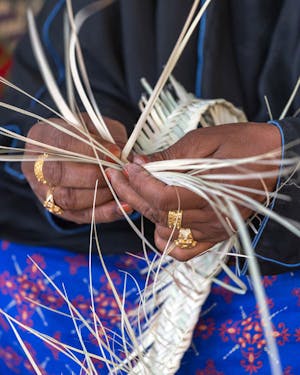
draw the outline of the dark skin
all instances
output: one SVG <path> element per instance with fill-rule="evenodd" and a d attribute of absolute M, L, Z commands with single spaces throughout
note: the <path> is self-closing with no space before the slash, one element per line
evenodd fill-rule
<path fill-rule="evenodd" d="M 64 210 L 60 218 L 80 224 L 91 223 L 95 184 L 98 179 L 98 190 L 96 200 L 95 217 L 96 223 L 106 223 L 115 221 L 121 219 L 123 216 L 113 198 L 100 169 L 97 165 L 70 162 L 52 161 L 45 161 L 43 167 L 43 174 L 47 182 L 47 185 L 38 182 L 34 172 L 34 163 L 28 162 L 22 162 L 22 170 L 28 181 L 33 191 L 42 204 L 46 197 L 49 186 L 54 186 L 54 197 L 55 203 Z M 93 149 L 86 144 L 64 133 L 45 123 L 40 122 L 31 128 L 28 134 L 29 138 L 61 148 L 90 156 L 95 156 Z M 123 146 L 127 140 L 127 135 L 125 127 L 117 121 L 106 118 L 105 121 L 116 143 L 114 144 L 105 141 L 98 136 L 87 115 L 83 114 L 86 124 L 92 136 L 116 156 L 119 157 Z M 38 150 L 36 146 L 26 144 L 26 154 L 30 154 L 32 150 Z M 63 120 L 51 119 L 55 122 L 70 128 Z M 131 208 L 124 202 L 123 207 L 128 213 L 133 212 Z M 103 159 L 103 154 L 98 156 Z"/>
<path fill-rule="evenodd" d="M 191 228 L 194 239 L 198 242 L 196 247 L 187 250 L 175 247 L 170 254 L 179 261 L 186 261 L 205 251 L 217 243 L 228 238 L 229 234 L 206 200 L 183 188 L 177 188 L 166 185 L 154 178 L 141 166 L 142 160 L 138 156 L 133 163 L 126 165 L 126 174 L 110 169 L 108 173 L 111 182 L 120 199 L 125 202 L 156 224 L 155 235 L 155 242 L 158 249 L 163 252 L 172 233 L 172 229 L 167 228 L 168 210 L 178 210 L 178 195 L 180 200 L 180 207 L 183 211 L 182 228 Z M 244 124 L 234 124 L 196 130 L 188 134 L 166 151 L 149 156 L 147 161 L 187 158 L 215 158 L 219 159 L 240 158 L 263 154 L 280 148 L 281 142 L 280 134 L 277 128 L 269 124 L 259 123 L 248 123 Z M 247 167 L 258 174 L 267 171 L 275 171 L 275 177 L 264 179 L 264 187 L 260 179 L 225 181 L 229 183 L 253 188 L 255 189 L 273 191 L 277 182 L 276 171 L 277 167 L 254 165 L 247 165 Z M 249 218 L 252 213 L 248 208 L 239 207 L 241 215 L 245 219 Z M 231 168 L 223 168 L 221 173 L 237 174 L 238 170 Z M 263 201 L 266 197 L 259 195 L 247 194 L 258 201 Z M 178 237 L 178 230 L 174 231 L 172 241 Z M 209 173 L 220 173 L 219 171 L 212 171 Z"/>
<path fill-rule="evenodd" d="M 272 125 L 264 123 L 247 123 L 243 124 L 233 124 L 196 130 L 186 135 L 178 142 L 163 152 L 150 155 L 146 159 L 136 155 L 132 163 L 127 164 L 123 173 L 109 168 L 106 172 L 125 210 L 129 213 L 133 209 L 141 213 L 155 224 L 155 242 L 158 249 L 163 251 L 172 233 L 167 224 L 168 210 L 178 210 L 178 196 L 180 200 L 180 207 L 183 211 L 182 227 L 191 228 L 194 239 L 198 242 L 196 247 L 187 250 L 176 247 L 172 250 L 171 255 L 181 261 L 185 261 L 205 251 L 217 243 L 227 238 L 229 234 L 206 200 L 183 188 L 177 188 L 165 185 L 150 175 L 141 165 L 145 161 L 155 161 L 171 159 L 194 158 L 212 158 L 223 159 L 240 158 L 263 154 L 281 147 L 281 139 L 278 129 Z M 43 170 L 46 180 L 55 186 L 54 198 L 57 205 L 64 209 L 62 217 L 67 220 L 79 223 L 90 223 L 95 183 L 99 179 L 99 188 L 95 214 L 97 223 L 112 222 L 121 218 L 122 214 L 113 200 L 103 177 L 98 167 L 65 162 L 46 162 Z M 93 155 L 93 151 L 86 145 L 80 144 L 60 133 L 59 138 L 56 130 L 47 125 L 39 123 L 32 128 L 29 135 L 32 138 L 89 155 Z M 259 173 L 275 170 L 275 177 L 264 179 L 264 186 L 260 179 L 225 181 L 229 183 L 250 187 L 255 189 L 273 191 L 277 182 L 276 167 L 257 165 L 247 165 L 247 169 Z M 33 163 L 23 163 L 23 171 L 36 195 L 43 203 L 48 187 L 37 182 L 33 172 Z M 108 126 L 117 131 L 119 148 L 102 140 L 102 144 L 114 150 L 116 155 L 120 155 L 120 150 L 127 138 L 125 129 L 122 124 L 106 119 Z M 244 219 L 249 218 L 252 213 L 248 208 L 240 207 L 240 212 Z M 258 201 L 264 201 L 266 197 L 259 195 L 247 194 Z M 222 173 L 238 173 L 235 168 L 222 169 Z M 172 241 L 178 237 L 178 230 L 174 231 Z M 32 146 L 27 145 L 27 153 L 31 150 Z M 113 134 L 115 140 L 117 134 Z"/>

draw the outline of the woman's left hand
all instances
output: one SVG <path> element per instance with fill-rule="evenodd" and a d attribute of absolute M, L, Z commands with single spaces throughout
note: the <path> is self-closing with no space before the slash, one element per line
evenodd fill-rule
<path fill-rule="evenodd" d="M 263 154 L 275 150 L 280 150 L 281 141 L 278 129 L 273 125 L 262 123 L 247 123 L 243 124 L 232 124 L 209 128 L 198 129 L 187 134 L 179 141 L 165 151 L 141 158 L 140 156 L 135 157 L 134 162 L 127 165 L 124 173 L 109 169 L 107 172 L 113 187 L 121 201 L 125 202 L 156 224 L 155 235 L 155 242 L 158 249 L 163 251 L 171 237 L 171 242 L 178 238 L 179 232 L 168 227 L 168 212 L 178 210 L 178 206 L 183 211 L 181 228 L 189 228 L 197 245 L 189 249 L 184 249 L 175 246 L 170 254 L 178 260 L 185 261 L 190 259 L 229 237 L 228 231 L 213 210 L 209 202 L 186 189 L 166 185 L 155 178 L 142 167 L 142 159 L 148 162 L 171 159 L 196 158 L 207 158 L 226 159 L 241 158 Z M 264 186 L 260 178 L 248 180 L 234 180 L 225 182 L 255 189 L 273 191 L 277 179 L 276 172 L 274 177 L 264 179 Z M 268 171 L 273 171 L 277 167 L 251 164 L 246 167 L 258 174 Z M 245 220 L 252 214 L 251 209 L 240 206 L 240 212 Z M 232 168 L 222 168 L 221 173 L 236 174 L 242 172 Z M 262 201 L 266 198 L 262 195 L 247 194 L 258 201 Z M 209 173 L 217 173 L 215 170 Z"/>

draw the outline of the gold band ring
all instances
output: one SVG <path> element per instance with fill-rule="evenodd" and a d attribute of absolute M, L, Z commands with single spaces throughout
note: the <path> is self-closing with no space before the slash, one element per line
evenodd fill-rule
<path fill-rule="evenodd" d="M 182 218 L 183 211 L 181 210 L 177 210 L 175 211 L 169 211 L 168 214 L 168 228 L 173 229 L 175 226 L 177 230 L 181 228 Z"/>
<path fill-rule="evenodd" d="M 47 193 L 46 198 L 43 204 L 43 205 L 49 212 L 53 214 L 60 215 L 64 212 L 63 211 L 60 207 L 55 204 L 54 198 L 53 196 L 54 188 L 49 188 L 49 189 Z"/>
<path fill-rule="evenodd" d="M 40 155 L 35 162 L 34 167 L 34 172 L 36 179 L 37 177 L 38 182 L 40 182 L 43 184 L 47 184 L 47 182 L 44 176 L 43 172 L 43 168 L 45 160 L 48 158 L 48 154 L 47 153 L 43 153 L 45 154 Z"/>
<path fill-rule="evenodd" d="M 191 229 L 189 228 L 180 228 L 179 233 L 178 239 L 176 240 L 175 241 L 175 245 L 180 248 L 183 249 L 189 249 L 193 248 L 197 245 L 197 241 L 195 241 L 192 235 Z"/>

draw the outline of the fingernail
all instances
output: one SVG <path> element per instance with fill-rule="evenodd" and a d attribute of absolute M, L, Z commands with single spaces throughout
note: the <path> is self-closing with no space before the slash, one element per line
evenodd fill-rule
<path fill-rule="evenodd" d="M 128 179 L 129 179 L 129 173 L 127 169 L 127 164 L 123 167 L 122 171 L 123 175 Z"/>
<path fill-rule="evenodd" d="M 117 157 L 120 157 L 121 155 L 121 151 L 120 147 L 114 144 L 113 144 L 109 146 L 108 149 L 111 153 Z"/>
<path fill-rule="evenodd" d="M 127 214 L 131 214 L 133 211 L 132 207 L 126 203 L 125 202 L 123 203 L 122 201 L 121 205 L 123 209 Z M 121 213 L 123 212 L 119 209 L 119 210 Z"/>
<path fill-rule="evenodd" d="M 133 159 L 134 163 L 141 165 L 142 165 L 148 162 L 149 160 L 149 158 L 147 156 L 143 155 L 135 155 Z"/>
<path fill-rule="evenodd" d="M 112 154 L 118 158 L 120 158 L 121 154 L 121 149 L 116 145 L 112 144 L 107 147 L 107 150 Z M 106 155 L 104 158 L 105 161 L 115 163 L 115 160 L 114 160 L 110 157 Z"/>

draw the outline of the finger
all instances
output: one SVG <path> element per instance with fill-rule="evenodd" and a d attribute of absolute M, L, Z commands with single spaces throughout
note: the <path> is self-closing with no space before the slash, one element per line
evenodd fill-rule
<path fill-rule="evenodd" d="M 99 166 L 95 165 L 78 163 L 57 161 L 55 162 L 50 162 L 44 161 L 43 171 L 44 177 L 50 186 L 55 186 L 68 187 L 72 188 L 83 189 L 88 189 L 93 188 L 98 180 L 98 187 L 105 187 L 106 183 L 101 170 Z"/>
<path fill-rule="evenodd" d="M 165 184 L 155 178 L 141 166 L 137 164 L 131 163 L 126 165 L 126 171 L 128 175 L 128 179 L 134 190 L 152 206 L 163 211 L 175 210 L 179 208 L 184 209 L 202 208 L 208 205 L 206 201 L 197 195 L 183 188 L 171 186 Z"/>
<path fill-rule="evenodd" d="M 151 221 L 155 223 L 165 223 L 165 213 L 155 208 L 150 206 L 148 202 L 140 196 L 136 192 L 131 185 L 129 181 L 122 172 L 110 169 L 107 169 L 106 172 L 109 178 L 114 190 L 120 199 L 124 202 L 128 203 L 132 208 L 140 213 Z"/>
<path fill-rule="evenodd" d="M 177 239 L 179 235 L 179 230 L 175 229 L 176 230 L 170 229 L 160 225 L 156 225 L 156 231 L 159 236 L 163 239 L 167 241 L 170 239 L 173 241 Z M 195 229 L 192 230 L 193 238 L 198 241 L 202 239 L 203 237 L 203 233 Z"/>
<path fill-rule="evenodd" d="M 220 242 L 228 238 L 229 234 L 222 228 L 215 229 L 213 225 L 205 225 L 196 229 L 193 227 L 184 227 L 191 229 L 194 240 L 201 242 L 211 241 L 216 242 Z M 170 238 L 173 240 L 177 239 L 179 235 L 179 230 L 173 230 L 160 225 L 156 225 L 156 230 L 159 236 L 167 242 Z"/>
<path fill-rule="evenodd" d="M 101 170 L 98 165 L 83 163 L 78 163 L 66 161 L 49 161 L 45 158 L 42 169 L 43 175 L 48 184 L 52 186 L 74 187 L 83 189 L 93 188 L 97 180 L 100 187 L 107 186 Z M 27 179 L 34 177 L 34 163 L 27 162 L 22 164 L 22 170 Z"/>
<path fill-rule="evenodd" d="M 79 189 L 69 188 L 55 187 L 51 189 L 56 206 L 57 205 L 63 210 L 69 210 L 73 211 L 86 209 L 92 207 L 93 205 L 95 190 L 93 189 Z M 112 200 L 112 196 L 110 190 L 107 188 L 102 188 L 97 190 L 96 201 L 96 206 L 102 205 Z M 49 186 L 42 184 L 34 184 L 30 186 L 35 193 L 39 199 L 42 204 L 43 204 L 50 189 Z"/>
<path fill-rule="evenodd" d="M 94 219 L 96 223 L 108 223 L 119 220 L 123 219 L 123 215 L 120 211 L 117 204 L 113 200 L 103 205 L 95 207 L 94 215 Z M 93 208 L 83 210 L 79 211 L 65 211 L 62 216 L 67 220 L 74 222 L 78 224 L 87 224 L 91 223 L 93 215 Z M 128 214 L 132 213 L 132 210 L 126 209 Z"/>
<path fill-rule="evenodd" d="M 164 239 L 161 238 L 155 230 L 155 242 L 156 246 L 161 252 L 168 251 L 166 248 L 169 244 L 169 250 L 172 250 L 167 254 L 179 261 L 187 261 L 203 253 L 215 245 L 215 242 L 203 242 L 196 244 L 198 245 L 191 249 L 181 249 L 175 246 L 173 242 L 169 243 Z"/>
<path fill-rule="evenodd" d="M 69 188 L 55 187 L 53 192 L 54 200 L 58 206 L 65 210 L 70 210 L 74 211 L 87 209 L 93 206 L 95 192 L 94 189 L 79 189 Z M 96 207 L 107 203 L 113 199 L 110 190 L 107 188 L 97 189 L 96 199 L 95 201 Z"/>
<path fill-rule="evenodd" d="M 195 228 L 196 230 L 200 226 L 218 220 L 213 210 L 208 206 L 202 209 L 187 210 L 189 209 L 182 210 L 181 222 L 180 226 L 183 227 Z M 162 220 L 159 224 L 165 227 L 169 227 L 169 213 L 172 212 L 178 213 L 177 208 L 176 210 L 172 210 L 165 212 L 161 215 Z M 176 220 L 174 224 L 176 227 Z"/>

